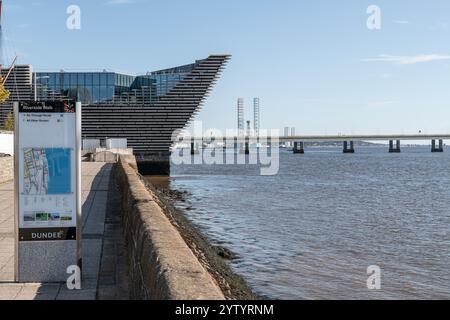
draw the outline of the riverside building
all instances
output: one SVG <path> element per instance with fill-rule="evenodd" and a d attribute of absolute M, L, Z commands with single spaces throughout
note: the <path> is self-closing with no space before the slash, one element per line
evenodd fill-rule
<path fill-rule="evenodd" d="M 176 130 L 185 128 L 200 109 L 229 59 L 230 55 L 210 55 L 209 57 L 187 65 L 151 72 L 144 75 L 132 75 L 108 71 L 92 72 L 71 72 L 63 70 L 56 72 L 34 72 L 31 65 L 18 65 L 14 67 L 5 85 L 11 94 L 9 100 L 0 106 L 0 126 L 2 126 L 6 118 L 12 111 L 13 101 L 34 100 L 47 101 L 62 100 L 81 101 L 83 105 L 82 120 L 82 139 L 126 138 L 136 157 L 142 174 L 166 174 L 170 172 L 170 154 L 172 143 L 172 133 Z M 5 76 L 8 70 L 3 69 L 1 74 Z"/>

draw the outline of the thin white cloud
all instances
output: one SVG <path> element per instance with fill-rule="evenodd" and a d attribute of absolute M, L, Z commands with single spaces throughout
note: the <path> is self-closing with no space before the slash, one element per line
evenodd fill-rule
<path fill-rule="evenodd" d="M 433 31 L 440 30 L 447 30 L 449 28 L 449 24 L 446 22 L 438 22 L 436 23 L 428 28 L 428 29 Z"/>
<path fill-rule="evenodd" d="M 388 79 L 392 78 L 392 74 L 386 73 L 383 74 L 382 75 L 381 73 L 380 78 L 384 79 Z"/>
<path fill-rule="evenodd" d="M 369 78 L 370 77 L 385 79 L 389 79 L 393 77 L 393 75 L 389 73 L 383 73 L 381 74 L 369 74 Z"/>
<path fill-rule="evenodd" d="M 14 4 L 8 4 L 4 5 L 5 12 L 6 11 L 11 11 L 20 9 L 24 8 L 20 5 Z"/>
<path fill-rule="evenodd" d="M 126 5 L 138 3 L 142 3 L 144 1 L 142 0 L 110 0 L 106 2 L 106 5 Z"/>
<path fill-rule="evenodd" d="M 446 54 L 429 54 L 410 56 L 399 56 L 383 54 L 377 57 L 373 58 L 362 59 L 363 62 L 384 62 L 393 64 L 406 65 L 410 65 L 420 63 L 430 62 L 444 60 L 450 60 L 450 55 Z"/>
<path fill-rule="evenodd" d="M 394 20 L 393 22 L 396 24 L 401 24 L 403 25 L 410 24 L 410 21 L 406 20 Z"/>
<path fill-rule="evenodd" d="M 373 101 L 368 103 L 368 106 L 373 107 L 380 107 L 393 105 L 401 103 L 400 101 L 394 100 L 388 100 L 384 101 Z"/>

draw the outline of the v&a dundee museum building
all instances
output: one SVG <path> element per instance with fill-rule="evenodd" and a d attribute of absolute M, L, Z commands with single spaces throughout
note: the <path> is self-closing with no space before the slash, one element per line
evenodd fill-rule
<path fill-rule="evenodd" d="M 0 123 L 2 127 L 6 118 L 12 111 L 13 101 L 28 100 L 51 101 L 60 100 L 81 101 L 83 105 L 82 114 L 82 138 L 102 140 L 108 138 L 127 139 L 128 148 L 132 148 L 138 162 L 140 173 L 145 174 L 168 174 L 170 170 L 170 150 L 172 145 L 171 136 L 174 131 L 185 127 L 199 110 L 229 59 L 230 55 L 212 55 L 207 58 L 190 64 L 148 73 L 144 75 L 130 75 L 113 72 L 67 72 L 63 70 L 56 72 L 33 72 L 32 65 L 18 65 L 14 67 L 5 85 L 10 92 L 10 99 L 0 106 Z M 4 69 L 1 72 L 4 77 L 9 70 Z"/>

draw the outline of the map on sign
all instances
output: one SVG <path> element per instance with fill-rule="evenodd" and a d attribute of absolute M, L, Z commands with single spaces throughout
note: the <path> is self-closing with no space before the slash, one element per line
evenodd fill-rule
<path fill-rule="evenodd" d="M 24 163 L 23 186 L 24 188 L 23 193 L 26 195 L 45 195 L 68 194 L 72 192 L 71 187 L 71 149 L 63 148 L 23 148 Z"/>

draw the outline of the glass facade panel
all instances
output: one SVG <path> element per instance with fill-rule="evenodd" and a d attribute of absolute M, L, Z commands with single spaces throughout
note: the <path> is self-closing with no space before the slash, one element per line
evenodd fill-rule
<path fill-rule="evenodd" d="M 93 102 L 99 102 L 100 100 L 100 86 L 93 86 L 93 95 L 92 93 L 93 98 Z"/>
<path fill-rule="evenodd" d="M 70 73 L 70 81 L 69 85 L 72 87 L 76 86 L 77 80 L 78 80 L 77 75 L 76 73 Z"/>
<path fill-rule="evenodd" d="M 70 88 L 70 75 L 66 73 L 64 73 L 63 76 L 63 88 L 64 90 Z"/>
<path fill-rule="evenodd" d="M 45 74 L 39 75 L 37 75 L 38 79 L 37 77 L 37 83 L 45 86 L 49 85 L 49 83 L 50 83 L 48 78 L 49 76 L 46 72 Z"/>
<path fill-rule="evenodd" d="M 98 73 L 94 73 L 93 76 L 93 85 L 97 86 L 100 85 L 100 78 Z"/>
<path fill-rule="evenodd" d="M 36 73 L 39 87 L 38 94 L 42 95 L 42 99 L 49 99 L 49 94 L 56 98 L 57 94 L 61 98 L 79 99 L 84 103 L 95 103 L 113 100 L 125 101 L 136 101 L 136 98 L 141 98 L 150 102 L 158 99 L 158 97 L 163 96 L 170 92 L 191 70 L 191 66 L 187 66 L 179 68 L 171 69 L 160 71 L 144 76 L 135 76 L 110 72 L 63 72 Z"/>
<path fill-rule="evenodd" d="M 115 78 L 113 73 L 109 73 L 107 76 L 107 85 L 110 86 L 114 86 L 115 84 Z"/>
<path fill-rule="evenodd" d="M 99 75 L 100 77 L 100 85 L 102 86 L 106 86 L 107 84 L 107 74 L 105 73 L 103 73 Z"/>
<path fill-rule="evenodd" d="M 86 86 L 92 86 L 93 84 L 93 74 L 91 73 L 86 73 L 85 76 L 85 82 Z"/>
<path fill-rule="evenodd" d="M 108 86 L 107 89 L 107 93 L 108 99 L 112 99 L 114 97 L 115 91 L 115 86 Z"/>
<path fill-rule="evenodd" d="M 56 75 L 54 74 L 49 74 L 41 78 L 40 80 L 42 80 L 42 83 L 48 83 L 49 86 L 53 86 L 54 88 L 56 81 Z M 47 77 L 48 76 L 48 79 L 44 77 Z"/>
<path fill-rule="evenodd" d="M 78 73 L 77 76 L 77 86 L 84 86 L 85 84 L 85 74 L 83 73 Z"/>
<path fill-rule="evenodd" d="M 105 86 L 100 86 L 100 95 L 99 100 L 102 101 L 106 100 L 108 99 L 107 92 L 107 87 Z"/>

